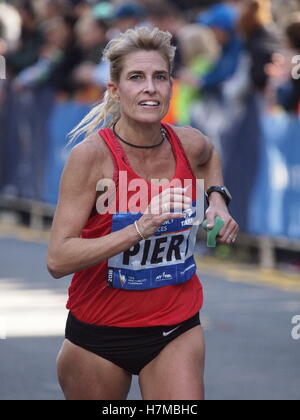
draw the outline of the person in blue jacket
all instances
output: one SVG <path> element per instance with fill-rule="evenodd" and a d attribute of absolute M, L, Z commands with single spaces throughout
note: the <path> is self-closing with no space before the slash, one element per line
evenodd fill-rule
<path fill-rule="evenodd" d="M 204 75 L 200 78 L 197 79 L 185 70 L 181 75 L 182 79 L 200 89 L 205 90 L 218 90 L 221 84 L 231 78 L 234 74 L 238 66 L 240 57 L 242 50 L 242 43 L 236 30 L 236 25 L 238 18 L 238 11 L 234 7 L 224 3 L 220 3 L 211 7 L 206 11 L 199 14 L 196 19 L 196 22 L 213 30 L 214 33 L 221 47 L 221 52 L 213 67 Z"/>

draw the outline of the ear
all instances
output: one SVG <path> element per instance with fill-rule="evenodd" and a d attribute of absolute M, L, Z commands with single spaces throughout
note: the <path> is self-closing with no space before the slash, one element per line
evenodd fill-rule
<path fill-rule="evenodd" d="M 108 90 L 111 97 L 111 98 L 117 102 L 118 102 L 120 98 L 119 99 L 119 94 L 118 87 L 116 83 L 110 81 L 110 82 L 107 83 L 107 90 Z"/>

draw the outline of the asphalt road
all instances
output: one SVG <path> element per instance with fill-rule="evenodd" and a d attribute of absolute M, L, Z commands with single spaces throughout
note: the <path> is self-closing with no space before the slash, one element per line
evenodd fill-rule
<path fill-rule="evenodd" d="M 234 281 L 222 266 L 217 275 L 215 268 L 202 270 L 200 262 L 199 270 L 205 293 L 205 302 L 201 315 L 206 338 L 206 398 L 210 400 L 271 399 L 300 400 L 300 340 L 293 340 L 291 333 L 293 326 L 291 321 L 294 315 L 300 315 L 300 294 L 295 291 L 283 291 L 271 284 L 267 286 L 251 282 L 251 271 L 246 282 L 243 274 L 234 276 Z M 21 241 L 22 240 L 1 237 L 0 243 L 0 400 L 46 400 L 64 399 L 57 382 L 55 370 L 55 359 L 63 338 L 65 320 L 67 315 L 65 307 L 69 278 L 57 280 L 52 279 L 45 269 L 46 244 Z M 134 377 L 128 400 L 141 399 L 136 377 Z"/>

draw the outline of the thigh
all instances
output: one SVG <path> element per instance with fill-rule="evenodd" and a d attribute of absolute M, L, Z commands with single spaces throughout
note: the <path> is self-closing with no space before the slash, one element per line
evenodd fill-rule
<path fill-rule="evenodd" d="M 71 400 L 95 400 L 126 399 L 130 388 L 131 380 L 131 375 L 123 369 L 111 362 L 70 342 L 67 338 L 63 344 L 57 358 L 57 373 L 60 385 L 64 393 L 66 399 Z"/>
<path fill-rule="evenodd" d="M 204 337 L 202 327 L 199 325 L 187 331 L 172 341 L 160 352 L 158 356 L 143 368 L 139 376 L 139 382 L 143 399 L 150 400 L 200 400 L 204 399 L 204 364 L 205 350 Z"/>

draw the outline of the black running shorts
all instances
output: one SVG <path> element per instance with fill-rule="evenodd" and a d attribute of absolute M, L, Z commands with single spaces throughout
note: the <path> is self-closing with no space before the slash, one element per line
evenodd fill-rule
<path fill-rule="evenodd" d="M 138 375 L 142 368 L 146 366 L 150 361 L 154 359 L 167 344 L 180 335 L 190 329 L 200 324 L 200 320 L 198 311 L 194 316 L 179 324 L 164 326 L 138 327 L 128 327 L 98 326 L 78 321 L 70 311 L 69 313 L 66 325 L 65 336 L 71 342 L 114 363 L 132 374 Z"/>

